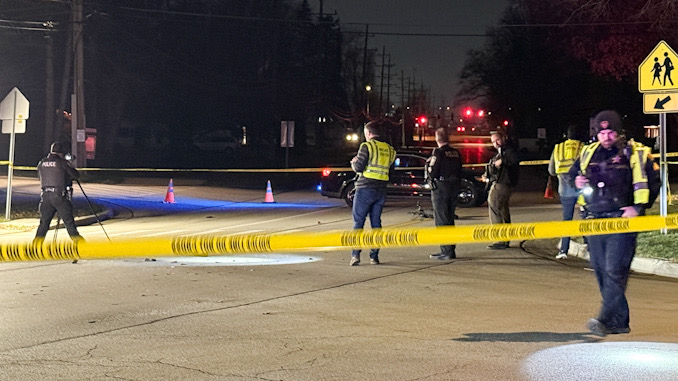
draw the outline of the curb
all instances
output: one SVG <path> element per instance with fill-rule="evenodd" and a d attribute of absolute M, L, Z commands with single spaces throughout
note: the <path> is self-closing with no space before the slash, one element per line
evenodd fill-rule
<path fill-rule="evenodd" d="M 39 225 L 39 219 L 31 218 L 24 218 L 0 223 L 0 231 L 5 230 L 24 231 L 35 230 Z M 85 216 L 75 217 L 75 226 L 88 226 L 97 223 L 97 216 L 99 221 L 104 221 L 112 218 L 115 214 L 112 209 L 107 209 L 99 213 Z M 56 227 L 56 222 L 51 222 L 49 229 L 51 230 Z M 63 222 L 61 222 L 60 227 L 63 227 Z"/>
<path fill-rule="evenodd" d="M 635 256 L 631 264 L 631 270 L 635 272 L 654 275 L 676 278 L 678 278 L 678 264 L 664 259 L 648 258 Z M 572 255 L 589 261 L 590 256 L 586 244 L 571 241 L 568 256 Z M 560 241 L 558 244 L 558 249 L 560 246 Z"/>

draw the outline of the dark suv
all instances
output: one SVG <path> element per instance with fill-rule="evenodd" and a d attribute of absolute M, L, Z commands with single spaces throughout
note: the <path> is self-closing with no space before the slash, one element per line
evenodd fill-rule
<path fill-rule="evenodd" d="M 397 153 L 394 165 L 395 171 L 390 176 L 387 188 L 387 194 L 389 198 L 395 198 L 430 197 L 431 190 L 424 177 L 424 166 L 427 158 L 420 153 Z M 349 206 L 352 206 L 353 198 L 355 191 L 354 184 L 357 176 L 351 169 L 339 168 L 335 170 L 327 168 L 323 170 L 321 181 L 321 194 L 328 197 L 337 198 L 343 198 Z M 457 204 L 461 207 L 470 207 L 482 205 L 487 199 L 487 194 L 485 188 L 485 183 L 478 179 L 483 173 L 465 168 L 462 171 L 462 185 Z"/>

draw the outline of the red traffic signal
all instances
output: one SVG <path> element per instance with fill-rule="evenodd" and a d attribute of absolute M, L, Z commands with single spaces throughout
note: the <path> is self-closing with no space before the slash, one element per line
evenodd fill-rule
<path fill-rule="evenodd" d="M 417 118 L 417 123 L 418 121 L 419 125 L 424 126 L 427 124 L 428 120 L 428 118 L 426 116 L 422 115 Z"/>

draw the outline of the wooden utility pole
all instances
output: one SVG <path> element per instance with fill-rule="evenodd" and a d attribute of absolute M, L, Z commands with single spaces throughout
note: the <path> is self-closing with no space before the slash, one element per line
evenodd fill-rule
<path fill-rule="evenodd" d="M 384 44 L 382 50 L 381 71 L 380 82 L 379 103 L 379 107 L 378 107 L 380 116 L 381 115 L 383 115 L 383 111 L 382 107 L 383 103 L 383 98 L 384 78 L 385 56 L 385 46 Z"/>
<path fill-rule="evenodd" d="M 401 68 L 401 107 L 403 115 L 405 114 L 406 107 L 405 100 L 405 95 L 404 78 L 405 80 L 404 73 L 404 72 Z"/>
<path fill-rule="evenodd" d="M 54 139 L 55 102 L 54 95 L 54 83 L 53 50 L 53 39 L 51 35 L 45 35 L 46 43 L 46 69 L 45 71 L 46 75 L 45 98 L 45 133 L 43 143 L 43 152 L 49 152 L 50 145 Z"/>
<path fill-rule="evenodd" d="M 84 79 L 83 26 L 83 15 L 82 0 L 72 0 L 72 27 L 74 71 L 73 78 L 73 94 L 71 100 L 72 104 L 71 135 L 71 153 L 76 154 L 76 167 L 84 167 L 86 163 L 85 152 L 85 132 L 84 91 Z"/>
<path fill-rule="evenodd" d="M 387 79 L 388 77 L 387 86 L 387 94 L 386 105 L 387 113 L 391 112 L 390 92 L 391 82 L 391 57 L 389 53 L 388 66 L 388 70 Z"/>
<path fill-rule="evenodd" d="M 363 90 L 367 84 L 367 62 L 368 42 L 369 28 L 369 24 L 366 24 L 365 35 L 364 51 L 363 58 L 362 82 L 362 86 Z"/>

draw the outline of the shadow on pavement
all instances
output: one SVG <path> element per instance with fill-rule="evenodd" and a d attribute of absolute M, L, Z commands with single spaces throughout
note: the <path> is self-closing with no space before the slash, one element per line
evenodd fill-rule
<path fill-rule="evenodd" d="M 592 337 L 589 332 L 573 333 L 543 332 L 513 332 L 509 333 L 465 333 L 464 337 L 452 339 L 453 341 L 468 342 L 480 342 L 484 341 L 491 342 L 568 342 L 572 341 L 593 342 L 599 341 L 601 339 Z"/>

